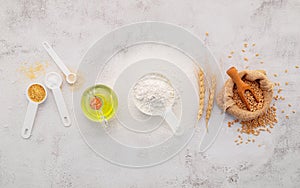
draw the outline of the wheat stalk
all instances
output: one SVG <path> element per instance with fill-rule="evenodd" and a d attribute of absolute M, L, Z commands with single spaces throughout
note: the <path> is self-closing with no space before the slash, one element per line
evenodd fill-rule
<path fill-rule="evenodd" d="M 197 118 L 199 121 L 202 116 L 204 107 L 205 93 L 204 77 L 204 73 L 200 67 L 199 68 L 196 72 L 197 79 L 198 83 L 199 101 L 199 106 Z"/>
<path fill-rule="evenodd" d="M 208 132 L 208 124 L 211 114 L 211 112 L 213 108 L 214 98 L 216 87 L 216 78 L 217 77 L 213 76 L 211 82 L 211 87 L 209 92 L 209 96 L 207 108 L 206 113 L 206 128 Z"/>

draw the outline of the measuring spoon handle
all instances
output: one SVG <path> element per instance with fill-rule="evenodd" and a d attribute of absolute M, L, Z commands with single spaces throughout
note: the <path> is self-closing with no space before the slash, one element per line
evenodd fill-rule
<path fill-rule="evenodd" d="M 65 65 L 58 55 L 56 53 L 48 42 L 44 41 L 43 44 L 43 46 L 48 53 L 57 65 L 65 75 L 66 76 L 67 76 L 71 73 L 67 67 Z"/>
<path fill-rule="evenodd" d="M 29 102 L 28 105 L 27 109 L 23 126 L 21 132 L 21 136 L 26 139 L 28 139 L 31 135 L 32 130 L 36 114 L 38 108 L 38 104 L 33 102 Z"/>
<path fill-rule="evenodd" d="M 164 113 L 165 117 L 164 115 L 165 120 L 168 124 L 172 130 L 174 134 L 174 135 L 178 136 L 183 134 L 184 130 L 182 126 L 179 126 L 179 121 L 174 113 L 171 108 L 166 108 L 165 115 Z"/>
<path fill-rule="evenodd" d="M 52 90 L 53 92 L 53 93 L 56 103 L 59 113 L 61 117 L 61 119 L 64 125 L 65 126 L 67 127 L 71 125 L 71 122 L 69 114 L 61 91 L 60 88 L 56 88 Z"/>

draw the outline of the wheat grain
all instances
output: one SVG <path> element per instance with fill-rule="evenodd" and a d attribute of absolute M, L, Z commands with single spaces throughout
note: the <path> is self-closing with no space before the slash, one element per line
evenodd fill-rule
<path fill-rule="evenodd" d="M 197 118 L 199 121 L 202 116 L 204 107 L 205 91 L 204 78 L 204 74 L 203 70 L 199 67 L 197 71 L 196 72 L 198 84 L 199 100 L 199 106 Z"/>
<path fill-rule="evenodd" d="M 210 91 L 209 92 L 209 96 L 207 108 L 206 113 L 206 128 L 208 131 L 208 124 L 211 114 L 212 109 L 213 109 L 214 98 L 216 87 L 216 78 L 214 75 L 212 78 Z"/>

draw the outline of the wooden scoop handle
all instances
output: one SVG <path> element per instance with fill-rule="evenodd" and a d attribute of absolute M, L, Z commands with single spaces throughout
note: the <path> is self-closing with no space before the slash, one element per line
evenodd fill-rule
<path fill-rule="evenodd" d="M 227 74 L 230 76 L 233 81 L 237 86 L 237 88 L 243 88 L 243 87 L 245 84 L 240 77 L 236 68 L 235 67 L 231 67 L 231 68 L 227 70 Z"/>

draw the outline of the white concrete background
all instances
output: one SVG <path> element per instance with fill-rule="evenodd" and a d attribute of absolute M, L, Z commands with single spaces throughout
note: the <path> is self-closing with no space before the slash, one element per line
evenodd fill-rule
<path fill-rule="evenodd" d="M 300 147 L 299 106 L 300 96 L 299 81 L 300 69 L 293 68 L 296 64 L 300 65 L 300 0 L 257 0 L 249 1 L 227 0 L 192 0 L 188 1 L 172 0 L 146 0 L 120 1 L 104 0 L 95 1 L 31 0 L 0 0 L 0 15 L 0 135 L 0 187 L 151 187 L 300 187 Z M 34 134 L 30 140 L 23 140 L 20 136 L 20 130 L 24 119 L 27 103 L 24 91 L 30 80 L 16 70 L 25 62 L 31 63 L 48 61 L 50 65 L 46 71 L 58 70 L 42 48 L 41 42 L 45 40 L 49 41 L 69 67 L 76 67 L 91 44 L 101 36 L 122 25 L 144 20 L 153 20 L 170 22 L 184 27 L 205 40 L 205 32 L 209 32 L 206 42 L 218 60 L 224 71 L 232 64 L 241 69 L 247 65 L 251 68 L 266 69 L 273 81 L 289 82 L 289 86 L 282 86 L 284 90 L 282 94 L 287 100 L 275 104 L 279 110 L 278 116 L 279 122 L 275 128 L 275 133 L 268 136 L 269 146 L 250 150 L 255 152 L 268 151 L 263 155 L 248 161 L 243 159 L 243 154 L 239 147 L 231 147 L 231 150 L 222 149 L 221 144 L 225 135 L 231 135 L 233 141 L 236 130 L 227 128 L 225 122 L 220 136 L 214 145 L 207 153 L 202 154 L 196 151 L 199 140 L 195 139 L 176 157 L 161 165 L 144 169 L 131 169 L 119 167 L 108 163 L 91 151 L 83 141 L 76 126 L 66 129 L 61 125 L 53 97 L 49 97 L 45 104 L 41 105 L 35 123 Z M 240 54 L 230 61 L 227 56 L 231 50 L 240 51 L 244 41 L 257 44 L 249 54 L 257 52 L 262 55 L 257 59 L 250 59 L 249 63 L 243 63 Z M 71 90 L 63 84 L 63 96 L 70 96 Z M 285 121 L 284 114 L 279 113 L 283 109 L 290 115 L 290 119 Z M 71 98 L 67 98 L 67 103 L 71 110 Z M 42 75 L 34 81 L 43 81 Z M 277 73 L 279 77 L 272 77 L 272 73 Z M 289 73 L 285 74 L 283 69 L 288 69 Z M 290 110 L 295 110 L 297 114 L 292 114 Z M 292 104 L 291 108 L 286 107 L 288 103 Z M 247 146 L 242 146 L 243 150 L 247 150 Z M 230 153 L 237 153 L 229 158 Z M 260 59 L 266 63 L 260 64 Z"/>

